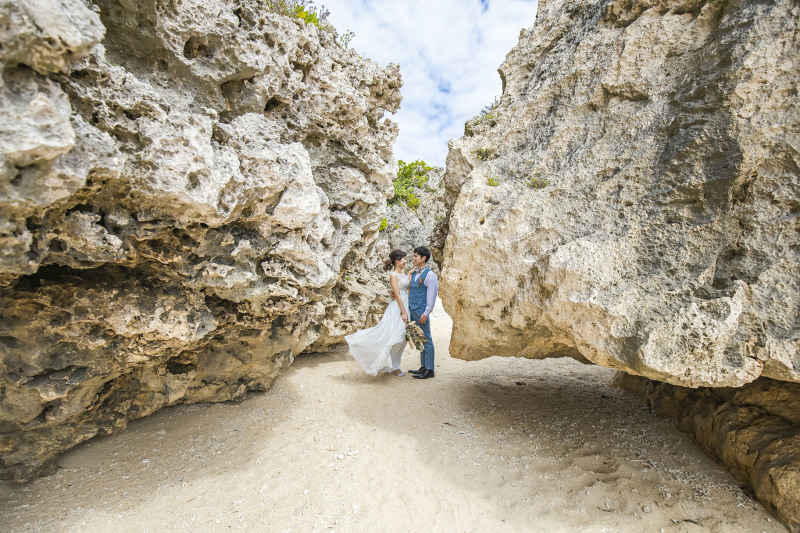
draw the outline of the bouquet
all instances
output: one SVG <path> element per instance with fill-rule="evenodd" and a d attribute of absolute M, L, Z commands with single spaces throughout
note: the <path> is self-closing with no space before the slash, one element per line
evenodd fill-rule
<path fill-rule="evenodd" d="M 411 321 L 406 324 L 406 339 L 412 347 L 421 352 L 427 339 L 421 327 L 415 321 Z"/>

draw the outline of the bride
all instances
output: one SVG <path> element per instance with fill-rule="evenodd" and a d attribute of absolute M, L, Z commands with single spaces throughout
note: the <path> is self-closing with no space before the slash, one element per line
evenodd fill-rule
<path fill-rule="evenodd" d="M 375 375 L 379 372 L 389 372 L 399 377 L 406 375 L 400 368 L 401 357 L 406 343 L 405 326 L 408 321 L 408 299 L 409 277 L 403 273 L 406 262 L 406 253 L 400 250 L 393 250 L 384 262 L 384 271 L 392 270 L 390 279 L 394 300 L 390 302 L 380 322 L 374 327 L 358 331 L 345 337 L 351 352 L 357 362 L 368 374 Z"/>

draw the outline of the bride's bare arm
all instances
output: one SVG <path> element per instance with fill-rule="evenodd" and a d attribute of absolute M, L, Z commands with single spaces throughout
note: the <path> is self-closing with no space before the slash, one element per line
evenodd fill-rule
<path fill-rule="evenodd" d="M 399 276 L 391 275 L 391 283 L 393 294 L 401 312 L 401 317 L 403 317 L 404 322 L 408 322 L 408 316 L 404 307 L 403 301 L 400 295 L 399 282 Z"/>

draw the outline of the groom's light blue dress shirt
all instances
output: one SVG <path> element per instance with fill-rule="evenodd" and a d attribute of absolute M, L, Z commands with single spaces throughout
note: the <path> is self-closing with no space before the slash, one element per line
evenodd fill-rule
<path fill-rule="evenodd" d="M 426 308 L 423 314 L 428 317 L 435 304 L 437 293 L 438 295 L 438 279 L 436 275 L 432 270 L 426 276 L 423 283 L 426 287 L 427 291 L 427 303 Z M 411 283 L 416 283 L 419 277 L 420 273 L 419 271 L 415 270 L 412 275 Z"/>

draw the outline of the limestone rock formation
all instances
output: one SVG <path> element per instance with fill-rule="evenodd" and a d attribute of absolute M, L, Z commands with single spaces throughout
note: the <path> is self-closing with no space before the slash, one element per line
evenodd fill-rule
<path fill-rule="evenodd" d="M 761 377 L 800 382 L 800 108 L 796 92 L 800 82 L 800 5 L 790 0 L 764 2 L 683 0 L 541 0 L 535 26 L 525 31 L 499 70 L 505 88 L 498 108 L 468 122 L 465 137 L 451 142 L 445 178 L 449 213 L 441 289 L 445 308 L 455 321 L 450 353 L 467 360 L 497 355 L 537 358 L 566 355 L 682 386 L 739 386 Z M 478 157 L 481 149 L 496 151 L 492 157 Z"/>
<path fill-rule="evenodd" d="M 794 532 L 800 531 L 800 384 L 783 382 L 762 377 L 740 388 L 709 388 L 689 389 L 618 372 L 613 384 L 643 396 L 653 411 L 676 418 L 682 430 L 693 433 L 701 447 L 710 455 L 725 465 L 738 480 L 753 488 L 756 497 Z"/>
<path fill-rule="evenodd" d="M 388 239 L 388 248 L 403 250 L 411 254 L 416 247 L 423 245 L 435 248 L 436 226 L 445 216 L 443 173 L 444 169 L 440 167 L 434 167 L 428 174 L 427 188 L 415 190 L 415 195 L 420 201 L 420 205 L 413 209 L 400 202 L 389 205 L 388 208 L 386 228 L 380 233 Z M 436 258 L 432 258 L 428 264 L 439 276 L 440 270 Z"/>
<path fill-rule="evenodd" d="M 95 435 L 106 434 L 164 406 L 181 402 L 229 400 L 269 386 L 281 368 L 312 343 L 335 339 L 361 325 L 376 293 L 384 291 L 377 267 L 386 251 L 378 231 L 396 167 L 391 150 L 398 128 L 382 115 L 399 108 L 401 82 L 396 64 L 383 68 L 337 45 L 332 32 L 269 12 L 256 0 L 182 0 L 168 4 L 152 1 L 27 0 L 0 3 L 0 374 L 0 477 L 25 480 L 48 467 L 57 453 Z"/>

